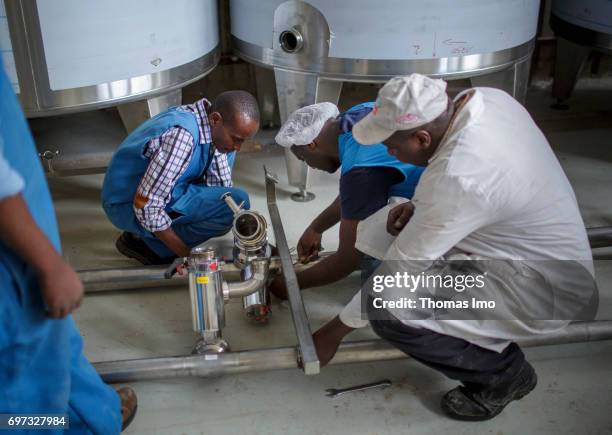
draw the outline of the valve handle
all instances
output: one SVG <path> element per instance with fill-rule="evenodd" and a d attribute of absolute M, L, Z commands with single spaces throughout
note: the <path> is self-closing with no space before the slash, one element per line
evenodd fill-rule
<path fill-rule="evenodd" d="M 182 257 L 179 257 L 175 259 L 165 271 L 164 274 L 164 278 L 166 279 L 170 279 L 177 273 L 178 269 L 179 266 L 188 264 L 186 258 Z"/>

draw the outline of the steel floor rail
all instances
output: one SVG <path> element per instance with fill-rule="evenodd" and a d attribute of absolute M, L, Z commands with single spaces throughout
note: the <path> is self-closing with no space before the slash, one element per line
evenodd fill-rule
<path fill-rule="evenodd" d="M 116 383 L 193 376 L 204 377 L 286 369 L 294 369 L 299 367 L 297 347 L 276 348 L 228 352 L 218 354 L 175 357 L 168 357 L 102 362 L 95 363 L 94 366 L 105 382 Z M 612 340 L 612 321 L 596 321 L 592 322 L 577 322 L 558 332 L 535 336 L 518 342 L 521 346 L 528 347 L 608 340 Z M 346 342 L 341 344 L 330 365 L 334 365 L 403 359 L 408 356 L 381 339 L 373 340 Z"/>

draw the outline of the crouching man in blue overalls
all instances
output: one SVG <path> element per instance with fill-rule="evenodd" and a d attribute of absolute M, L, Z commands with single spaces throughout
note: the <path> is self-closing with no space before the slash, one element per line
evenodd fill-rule
<path fill-rule="evenodd" d="M 306 263 L 317 257 L 321 246 L 322 234 L 339 222 L 339 246 L 337 251 L 311 267 L 296 274 L 301 289 L 329 284 L 338 281 L 363 266 L 362 255 L 355 247 L 358 223 L 383 207 L 394 197 L 411 198 L 424 168 L 400 161 L 388 154 L 386 147 L 382 144 L 371 146 L 362 146 L 354 140 L 352 133 L 353 125 L 374 110 L 374 102 L 369 102 L 355 106 L 340 115 L 337 107 L 331 103 L 325 102 L 304 107 L 291 114 L 276 136 L 277 143 L 290 148 L 294 155 L 310 167 L 332 173 L 340 169 L 339 195 L 334 202 L 319 214 L 308 227 L 300 238 L 297 248 L 300 261 Z M 270 291 L 282 300 L 287 297 L 283 276 L 277 276 L 270 284 Z"/>
<path fill-rule="evenodd" d="M 148 120 L 130 134 L 119 147 L 113 157 L 106 174 L 102 194 L 103 207 L 110 221 L 118 228 L 124 231 L 116 242 L 117 249 L 123 254 L 144 264 L 167 264 L 177 257 L 188 256 L 191 248 L 211 238 L 225 234 L 231 227 L 233 216 L 232 211 L 221 198 L 223 193 L 230 192 L 235 201 L 249 207 L 249 198 L 245 191 L 232 187 L 232 169 L 236 153 L 244 141 L 254 136 L 259 128 L 259 114 L 257 100 L 246 91 L 228 91 L 220 94 L 211 105 L 205 98 L 191 104 L 172 108 Z"/>
<path fill-rule="evenodd" d="M 103 434 L 116 434 L 131 421 L 136 410 L 136 396 L 132 389 L 123 388 L 117 392 L 105 384 L 83 354 L 83 342 L 70 313 L 79 306 L 83 295 L 83 288 L 77 274 L 62 258 L 58 230 L 52 202 L 39 159 L 28 126 L 0 61 L 0 187 L 0 313 L 0 414 L 4 415 L 3 424 L 10 424 L 5 415 L 52 414 L 58 417 L 46 433 Z M 19 426 L 19 433 L 39 433 L 40 427 Z M 62 415 L 65 426 L 59 427 Z"/>

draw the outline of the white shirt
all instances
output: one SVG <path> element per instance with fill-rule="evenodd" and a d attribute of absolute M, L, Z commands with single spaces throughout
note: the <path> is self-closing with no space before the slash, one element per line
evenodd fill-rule
<path fill-rule="evenodd" d="M 454 248 L 466 253 L 496 259 L 539 260 L 543 259 L 578 260 L 593 274 L 592 255 L 584 226 L 572 188 L 546 139 L 526 110 L 505 92 L 490 88 L 475 88 L 471 97 L 459 111 L 421 177 L 413 198 L 415 212 L 408 224 L 395 239 L 383 235 L 385 219 L 380 217 L 388 211 L 382 210 L 368 220 L 362 222 L 358 228 L 356 248 L 365 253 L 386 260 L 435 260 Z M 339 316 L 344 323 L 353 327 L 364 327 L 368 322 L 361 319 L 359 292 Z M 494 338 L 501 332 L 493 327 L 493 331 L 477 332 Z M 450 335 L 449 331 L 434 325 L 428 326 Z M 376 236 L 369 224 L 377 227 Z"/>

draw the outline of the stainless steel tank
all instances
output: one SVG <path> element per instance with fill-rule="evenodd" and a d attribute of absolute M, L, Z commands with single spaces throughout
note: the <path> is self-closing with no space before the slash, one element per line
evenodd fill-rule
<path fill-rule="evenodd" d="M 557 45 L 556 60 L 553 89 L 553 94 L 560 102 L 570 97 L 580 72 L 590 52 L 594 50 L 612 54 L 612 2 L 608 0 L 553 0 L 551 12 L 550 24 L 557 37 Z"/>
<path fill-rule="evenodd" d="M 321 101 L 338 102 L 343 81 L 384 82 L 394 76 L 416 72 L 449 79 L 470 77 L 475 86 L 495 86 L 506 90 L 520 100 L 524 99 L 529 71 L 529 61 L 534 47 L 540 0 L 386 0 L 379 2 L 368 0 L 306 0 L 230 0 L 231 31 L 234 50 L 243 59 L 274 70 L 281 120 L 298 107 Z M 294 199 L 307 201 L 306 192 L 309 183 L 308 169 L 288 151 L 287 160 L 289 183 L 301 189 Z"/>
<path fill-rule="evenodd" d="M 147 99 L 144 108 L 150 116 L 170 105 L 180 103 L 180 88 L 210 72 L 219 61 L 218 13 L 216 0 L 178 0 L 170 2 L 159 0 L 99 0 L 93 1 L 71 0 L 0 0 L 0 43 L 6 68 L 28 116 L 33 117 L 80 111 Z M 122 106 L 121 113 L 127 124 L 142 121 L 142 108 L 131 105 Z"/>

